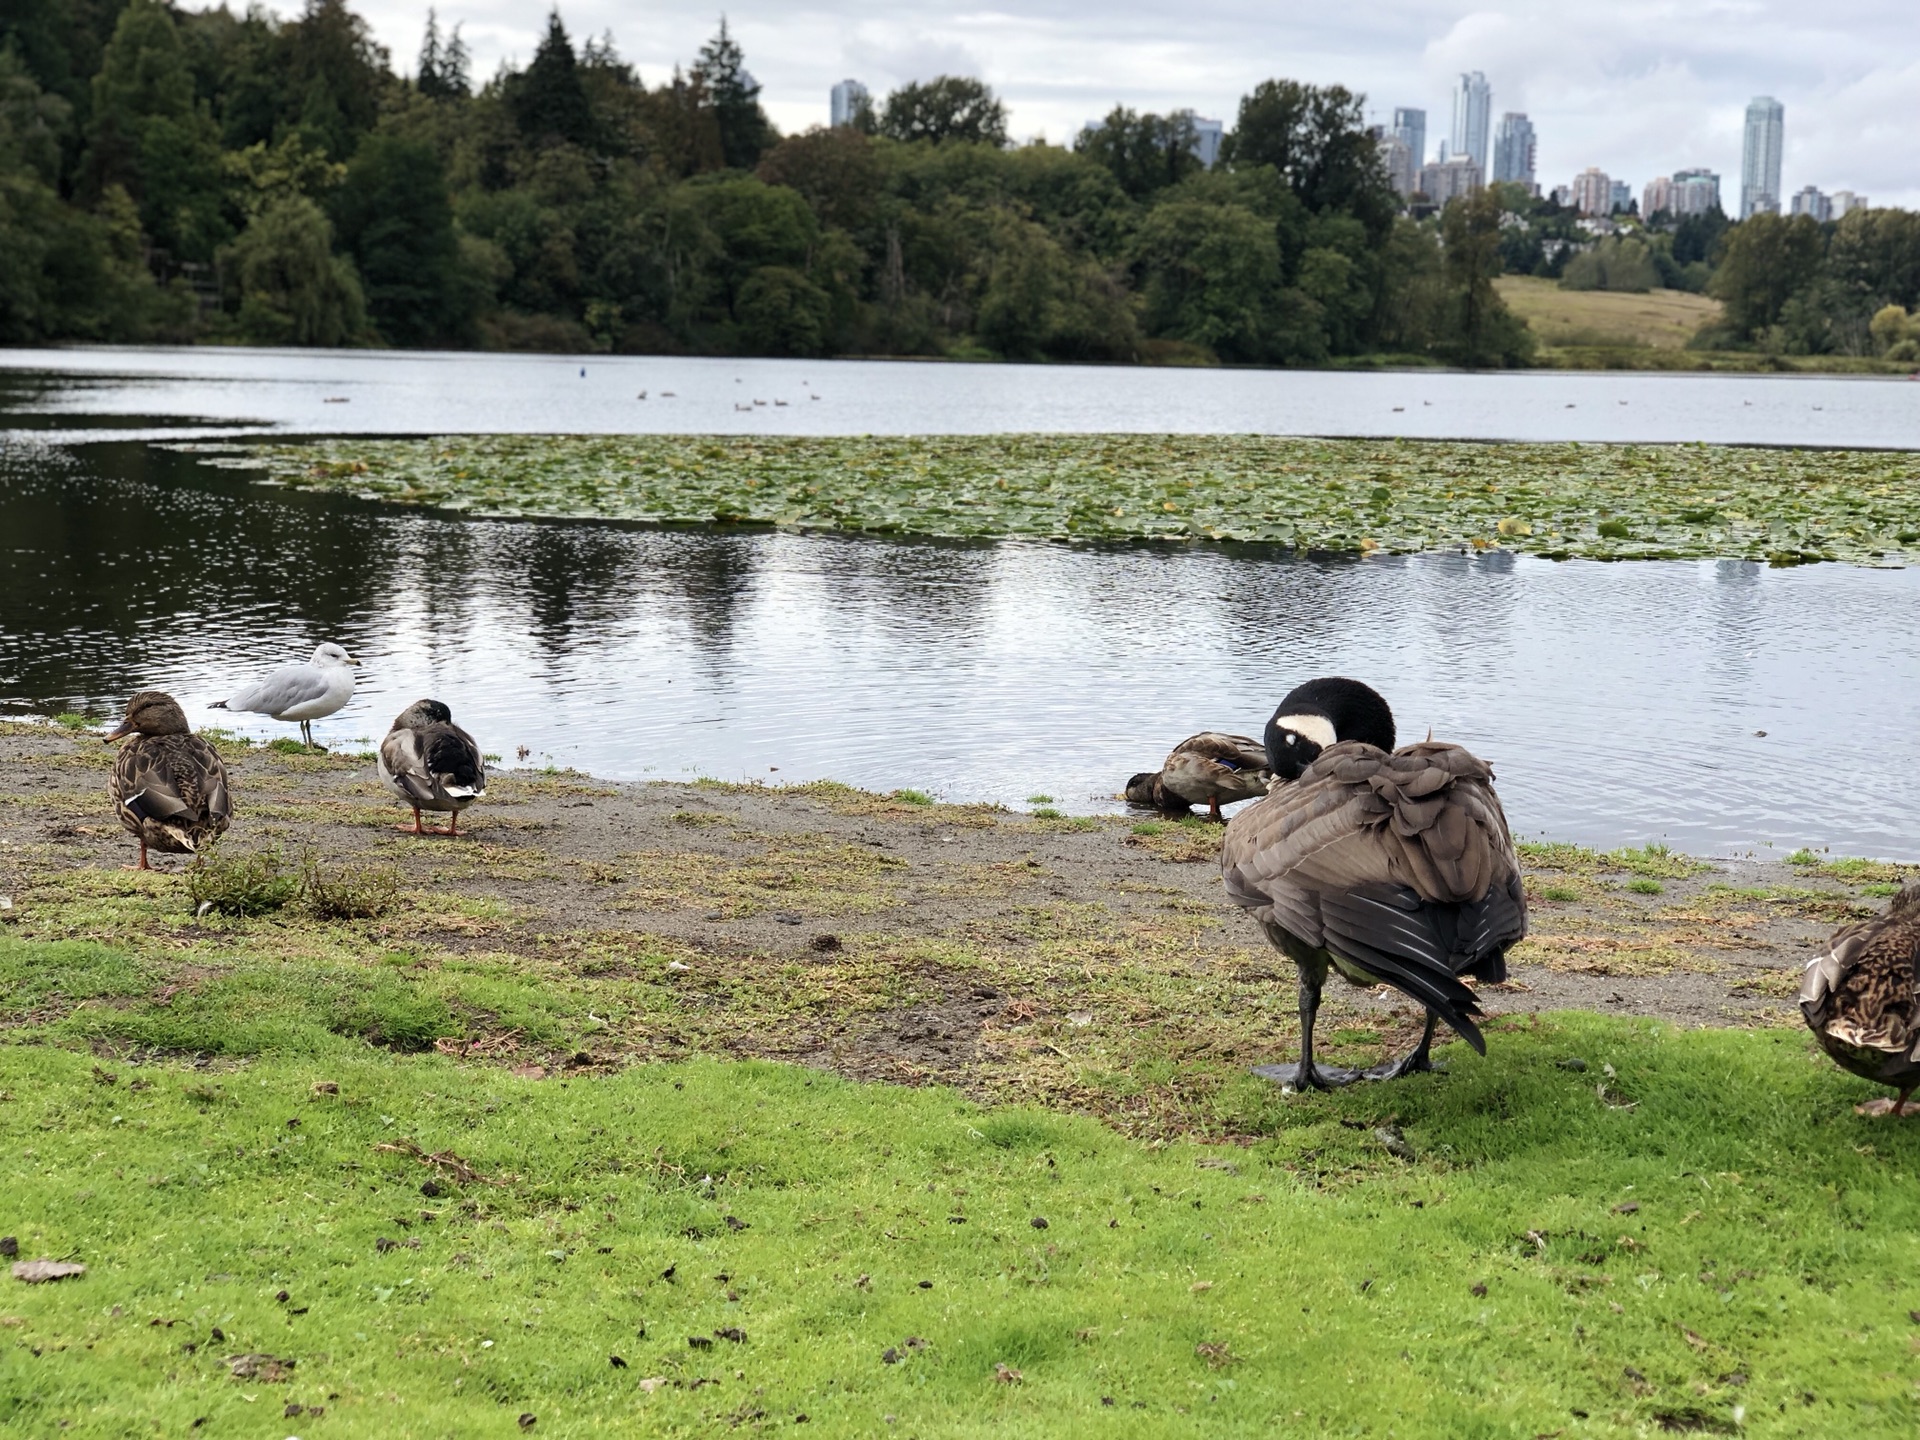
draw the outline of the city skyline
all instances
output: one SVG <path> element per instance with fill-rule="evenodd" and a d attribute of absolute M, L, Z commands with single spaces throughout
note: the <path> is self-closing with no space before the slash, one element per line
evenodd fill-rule
<path fill-rule="evenodd" d="M 724 7 L 775 123 L 790 133 L 829 121 L 827 93 L 841 78 L 860 77 L 879 99 L 903 82 L 951 72 L 984 78 L 1007 102 L 1013 135 L 1069 143 L 1083 121 L 1119 105 L 1163 113 L 1184 107 L 1233 122 L 1239 97 L 1270 76 L 1346 86 L 1365 95 L 1369 121 L 1389 126 L 1396 106 L 1427 110 L 1426 164 L 1451 121 L 1450 94 L 1462 71 L 1484 71 L 1492 89 L 1492 113 L 1526 112 L 1538 132 L 1537 180 L 1547 189 L 1594 164 L 1639 183 L 1679 168 L 1709 166 L 1737 192 L 1745 106 L 1754 95 L 1771 94 L 1791 109 L 1782 185 L 1790 195 L 1809 183 L 1873 195 L 1875 202 L 1920 208 L 1920 178 L 1903 120 L 1920 85 L 1920 49 L 1911 38 L 1911 8 L 1884 0 L 1844 0 L 1815 12 L 1785 0 L 1750 0 L 1735 25 L 1718 4 L 1626 0 L 1563 14 L 1511 0 L 1391 0 L 1329 16 L 1236 5 L 1194 16 L 1122 0 L 1095 8 L 1075 0 L 1043 0 L 1020 13 L 862 0 L 817 0 L 811 8 L 751 0 Z M 662 83 L 714 33 L 720 10 L 601 0 L 563 0 L 561 15 L 578 44 L 611 28 L 616 47 L 650 85 Z M 525 65 L 546 23 L 545 0 L 456 0 L 438 7 L 443 27 L 461 23 L 478 78 L 491 77 L 504 59 Z M 427 9 L 412 0 L 353 0 L 402 70 L 412 69 Z M 285 14 L 298 0 L 271 0 Z"/>

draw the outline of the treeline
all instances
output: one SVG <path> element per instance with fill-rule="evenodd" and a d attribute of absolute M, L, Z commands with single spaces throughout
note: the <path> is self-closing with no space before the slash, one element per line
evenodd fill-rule
<path fill-rule="evenodd" d="M 1584 229 L 1576 212 L 1511 186 L 1496 186 L 1503 214 L 1500 251 L 1505 272 L 1557 278 L 1567 289 L 1641 292 L 1665 287 L 1707 294 L 1723 303 L 1722 319 L 1695 337 L 1694 348 L 1792 355 L 1882 356 L 1902 363 L 1920 359 L 1920 303 L 1920 213 L 1892 208 L 1853 210 L 1837 221 L 1819 222 L 1809 216 L 1758 215 L 1736 225 L 1718 210 L 1691 216 L 1612 217 L 1618 233 L 1597 237 Z"/>
<path fill-rule="evenodd" d="M 1442 225 L 1403 218 L 1364 127 L 1360 98 L 1342 89 L 1268 81 L 1243 100 L 1221 164 L 1208 171 L 1192 155 L 1191 119 L 1115 112 L 1074 146 L 1007 144 L 1005 109 L 980 82 L 947 76 L 901 88 L 850 127 L 780 137 L 726 25 L 667 85 L 647 88 L 606 37 L 576 47 L 555 10 L 531 63 L 477 85 L 460 34 L 430 18 L 413 75 L 403 78 L 344 0 L 309 0 L 297 17 L 172 8 L 155 0 L 10 0 L 0 20 L 0 340 L 177 340 L 813 355 L 843 353 L 1295 364 L 1377 354 L 1496 365 L 1523 361 L 1530 338 L 1495 297 L 1500 213 L 1489 202 L 1453 207 Z"/>

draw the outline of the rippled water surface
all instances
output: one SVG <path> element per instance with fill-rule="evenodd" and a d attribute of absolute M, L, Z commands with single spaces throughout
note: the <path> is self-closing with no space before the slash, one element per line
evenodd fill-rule
<path fill-rule="evenodd" d="M 460 519 L 262 487 L 133 441 L 57 447 L 17 441 L 0 454 L 0 702 L 15 709 L 109 708 L 143 685 L 173 690 L 198 722 L 231 720 L 204 707 L 253 674 L 333 638 L 364 661 L 361 695 L 316 730 L 337 745 L 375 736 L 418 695 L 441 696 L 490 749 L 618 777 L 836 778 L 873 788 L 913 787 L 1019 805 L 1043 794 L 1074 810 L 1102 809 L 1129 772 L 1157 764 L 1170 742 L 1202 726 L 1257 732 L 1278 695 L 1313 673 L 1356 673 L 1388 693 L 1407 735 L 1459 739 L 1494 761 L 1515 831 L 1612 845 L 1663 838 L 1685 848 L 1821 843 L 1857 853 L 1914 855 L 1920 772 L 1913 762 L 1920 696 L 1916 574 L 1824 565 L 1778 572 L 1739 563 L 1559 564 L 1493 555 L 1317 563 L 1262 550 L 932 544 L 857 538 Z M 263 720 L 253 734 L 292 733 Z"/>
<path fill-rule="evenodd" d="M 1165 369 L 874 362 L 236 350 L 94 349 L 0 351 L 0 409 L 12 424 L 127 433 L 188 420 L 311 433 L 621 433 L 878 434 L 1042 432 L 1246 433 L 1487 439 L 1699 442 L 1911 449 L 1920 446 L 1920 383 L 1899 378 L 1538 372 L 1494 374 Z"/>

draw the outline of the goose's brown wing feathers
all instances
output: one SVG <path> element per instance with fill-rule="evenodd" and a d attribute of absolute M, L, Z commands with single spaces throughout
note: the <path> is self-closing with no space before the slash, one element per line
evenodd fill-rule
<path fill-rule="evenodd" d="M 1488 766 L 1458 746 L 1426 742 L 1389 753 L 1356 741 L 1331 746 L 1297 779 L 1235 817 L 1225 835 L 1222 864 L 1227 894 L 1259 919 L 1309 949 L 1326 949 L 1421 999 L 1477 1046 L 1477 1003 L 1457 976 L 1503 979 L 1505 951 L 1526 933 L 1526 915 L 1517 860 Z"/>

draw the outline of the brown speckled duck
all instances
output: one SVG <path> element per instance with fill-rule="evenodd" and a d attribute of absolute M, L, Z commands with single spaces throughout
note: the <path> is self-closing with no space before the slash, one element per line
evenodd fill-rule
<path fill-rule="evenodd" d="M 1128 801 L 1179 815 L 1195 804 L 1207 804 L 1210 819 L 1222 820 L 1221 806 L 1266 795 L 1272 778 L 1263 744 L 1249 737 L 1216 732 L 1201 732 L 1182 741 L 1172 750 L 1160 771 L 1135 774 L 1126 784 L 1125 795 Z"/>
<path fill-rule="evenodd" d="M 1840 929 L 1832 937 L 1825 952 L 1807 965 L 1799 998 L 1803 1016 L 1830 1056 L 1847 1071 L 1898 1090 L 1898 1100 L 1881 1099 L 1860 1107 L 1863 1114 L 1904 1115 L 1908 1098 L 1920 1084 L 1920 885 L 1910 885 L 1899 893 L 1881 916 Z"/>
<path fill-rule="evenodd" d="M 140 841 L 137 869 L 149 869 L 148 848 L 170 853 L 194 853 L 228 829 L 231 817 L 231 799 L 225 767 L 210 743 L 192 733 L 184 711 L 172 697 L 161 691 L 142 691 L 131 697 L 123 723 L 104 739 L 108 743 L 123 742 L 108 789 L 121 824 Z"/>

